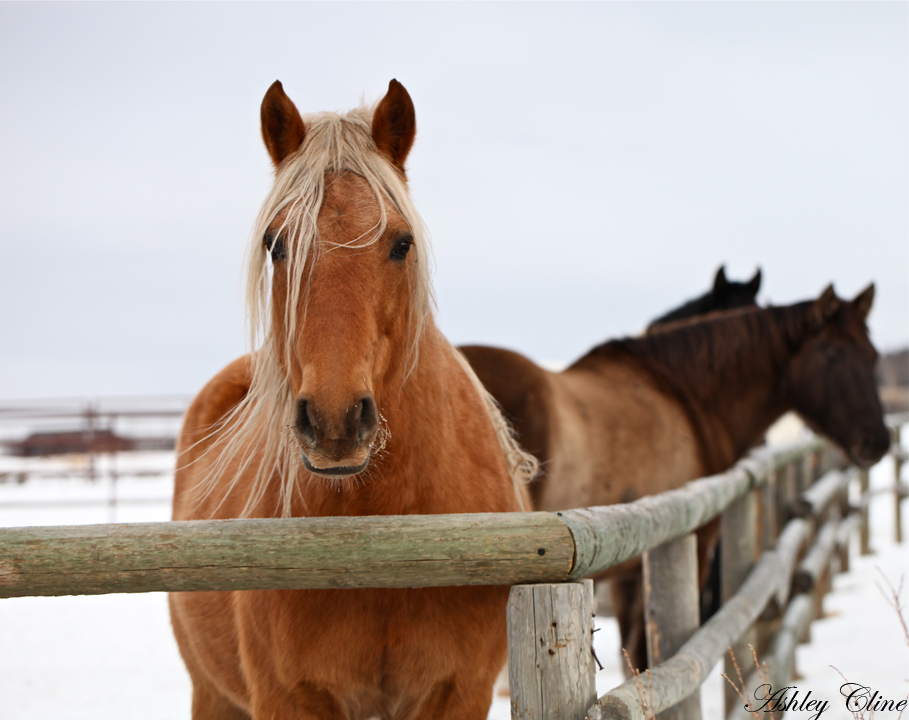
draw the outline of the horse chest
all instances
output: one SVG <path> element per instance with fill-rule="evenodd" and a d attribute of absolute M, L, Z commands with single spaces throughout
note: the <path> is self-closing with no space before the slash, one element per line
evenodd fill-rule
<path fill-rule="evenodd" d="M 331 695 L 351 718 L 397 717 L 396 708 L 421 705 L 422 699 L 461 673 L 464 666 L 505 661 L 504 607 L 508 588 L 446 588 L 410 590 L 338 590 L 254 593 L 241 610 L 241 635 L 245 637 L 249 657 L 267 658 L 265 665 L 248 674 L 251 680 L 263 670 L 273 675 L 273 681 L 284 688 L 309 687 Z"/>

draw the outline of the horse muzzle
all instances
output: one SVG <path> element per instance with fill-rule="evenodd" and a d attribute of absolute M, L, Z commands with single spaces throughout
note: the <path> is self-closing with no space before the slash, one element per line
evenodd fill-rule
<path fill-rule="evenodd" d="M 364 471 L 369 463 L 372 447 L 380 425 L 374 397 L 369 393 L 343 404 L 340 410 L 317 402 L 313 397 L 298 397 L 294 429 L 300 444 L 303 465 L 309 472 L 329 478 L 344 478 Z"/>
<path fill-rule="evenodd" d="M 867 469 L 874 465 L 886 454 L 890 447 L 890 438 L 889 433 L 883 425 L 881 428 L 866 432 L 849 449 L 850 459 L 862 469 Z"/>

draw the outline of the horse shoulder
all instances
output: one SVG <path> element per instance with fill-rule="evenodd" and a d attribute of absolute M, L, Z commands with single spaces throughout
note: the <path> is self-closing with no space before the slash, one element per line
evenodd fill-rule
<path fill-rule="evenodd" d="M 178 452 L 185 452 L 198 445 L 200 440 L 240 402 L 247 394 L 251 381 L 251 355 L 248 354 L 234 360 L 215 375 L 195 397 L 186 412 L 178 443 Z"/>
<path fill-rule="evenodd" d="M 231 411 L 244 399 L 250 387 L 252 356 L 248 354 L 234 360 L 215 375 L 195 397 L 186 412 L 177 445 L 178 464 L 175 476 L 174 519 L 185 519 L 186 509 L 183 501 L 196 485 L 195 481 L 206 471 L 205 453 L 218 438 L 218 423 L 226 419 Z"/>

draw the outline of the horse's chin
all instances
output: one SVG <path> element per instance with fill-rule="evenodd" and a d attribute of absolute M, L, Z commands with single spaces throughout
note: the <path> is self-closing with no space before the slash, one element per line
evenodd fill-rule
<path fill-rule="evenodd" d="M 852 452 L 848 454 L 852 463 L 862 470 L 868 470 L 879 462 L 882 456 L 874 455 L 869 456 Z"/>
<path fill-rule="evenodd" d="M 304 452 L 301 451 L 301 457 L 304 467 L 310 472 L 316 475 L 331 479 L 343 479 L 363 472 L 369 464 L 370 458 L 369 453 L 360 465 L 340 465 L 319 467 L 314 465 Z"/>
<path fill-rule="evenodd" d="M 882 428 L 881 432 L 870 433 L 863 437 L 850 448 L 848 454 L 853 463 L 863 470 L 867 470 L 881 460 L 890 448 L 890 437 L 888 432 Z"/>

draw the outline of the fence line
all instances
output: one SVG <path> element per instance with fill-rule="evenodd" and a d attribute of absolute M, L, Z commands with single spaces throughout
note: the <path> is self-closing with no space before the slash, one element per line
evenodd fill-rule
<path fill-rule="evenodd" d="M 551 598 L 586 597 L 590 594 L 546 590 L 614 566 L 662 546 L 685 542 L 690 533 L 721 514 L 746 540 L 724 546 L 724 569 L 744 579 L 730 582 L 725 605 L 713 619 L 689 635 L 674 655 L 652 669 L 653 708 L 626 682 L 591 706 L 587 717 L 649 718 L 693 694 L 727 647 L 739 646 L 746 631 L 758 638 L 759 652 L 772 658 L 781 677 L 790 671 L 795 637 L 801 635 L 827 586 L 831 557 L 848 555 L 846 528 L 867 523 L 867 497 L 860 498 L 858 520 L 848 517 L 848 475 L 827 469 L 839 463 L 826 443 L 813 437 L 781 450 L 759 449 L 727 473 L 689 483 L 683 488 L 626 504 L 549 513 L 525 513 L 339 518 L 254 519 L 0 529 L 0 597 L 127 592 L 288 588 L 415 587 L 481 584 L 514 584 L 509 612 L 528 583 Z M 523 678 L 523 685 L 550 688 L 543 696 L 563 705 L 564 692 L 543 667 L 523 662 L 538 675 Z M 591 613 L 572 614 L 569 607 L 552 607 L 553 616 L 573 617 L 582 629 Z M 908 416 L 889 417 L 896 443 Z M 528 717 L 581 717 L 540 708 Z M 897 461 L 893 492 L 897 507 L 903 494 Z M 810 611 L 801 598 L 807 589 L 816 594 Z M 690 706 L 678 718 L 700 717 L 699 707 Z M 513 717 L 523 699 L 512 694 Z M 589 661 L 568 665 L 592 672 Z M 524 633 L 550 632 L 524 624 Z M 672 629 L 660 628 L 647 624 L 651 634 Z"/>
<path fill-rule="evenodd" d="M 765 516 L 751 524 L 765 535 L 761 540 L 763 551 L 744 581 L 713 618 L 695 631 L 670 659 L 651 668 L 645 679 L 632 679 L 605 694 L 588 710 L 588 720 L 648 720 L 655 717 L 700 720 L 700 705 L 685 702 L 695 694 L 713 666 L 729 650 L 733 651 L 741 668 L 754 667 L 749 648 L 746 662 L 742 651 L 742 637 L 748 637 L 768 672 L 762 680 L 757 669 L 747 675 L 744 692 L 768 682 L 774 687 L 783 687 L 793 678 L 795 645 L 810 638 L 810 622 L 820 615 L 824 593 L 831 589 L 832 560 L 839 559 L 841 572 L 848 569 L 848 548 L 850 533 L 860 526 L 867 530 L 867 505 L 871 493 L 867 488 L 867 470 L 858 504 L 848 505 L 848 485 L 858 475 L 854 470 L 832 471 L 818 477 L 829 462 L 829 448 L 820 448 L 801 457 L 789 452 L 787 462 L 777 462 L 753 507 L 760 505 Z M 888 417 L 895 444 L 890 451 L 895 463 L 894 485 L 885 491 L 893 494 L 899 520 L 899 503 L 906 493 L 901 481 L 899 460 L 906 452 L 899 444 L 901 426 L 909 422 L 909 414 Z M 725 713 L 730 720 L 752 716 L 730 686 Z M 767 535 L 769 513 L 789 520 L 774 542 Z M 660 635 L 668 629 L 647 625 L 648 634 Z M 768 489 L 775 491 L 775 504 L 763 502 Z M 813 485 L 806 477 L 806 458 L 812 461 L 807 473 L 815 476 Z M 738 533 L 748 535 L 749 526 L 738 524 Z M 727 676 L 736 677 L 727 661 Z M 800 485 L 800 494 L 789 492 Z M 862 553 L 870 551 L 863 542 Z M 898 530 L 894 540 L 902 541 Z"/>
<path fill-rule="evenodd" d="M 813 438 L 777 453 L 759 453 L 724 474 L 694 481 L 679 489 L 630 503 L 551 513 L 488 513 L 472 515 L 422 515 L 323 518 L 243 519 L 38 527 L 0 529 L 0 597 L 162 591 L 361 587 L 411 587 L 558 582 L 580 578 L 621 564 L 664 542 L 696 530 L 766 478 L 778 465 L 778 459 L 817 449 L 821 442 Z"/>
<path fill-rule="evenodd" d="M 108 498 L 83 498 L 36 500 L 13 500 L 0 502 L 0 510 L 43 509 L 93 507 L 100 508 L 110 508 L 151 505 L 164 506 L 170 506 L 173 500 L 172 496 L 125 498 L 115 496 Z"/>

